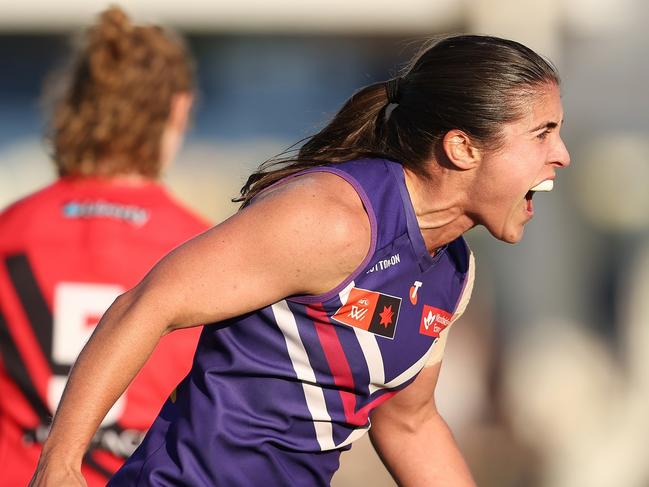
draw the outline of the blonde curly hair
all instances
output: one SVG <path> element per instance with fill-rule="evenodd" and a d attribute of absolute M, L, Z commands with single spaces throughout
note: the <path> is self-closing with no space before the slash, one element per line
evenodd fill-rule
<path fill-rule="evenodd" d="M 86 31 L 83 41 L 72 65 L 60 78 L 64 79 L 61 95 L 54 104 L 46 133 L 53 150 L 53 158 L 60 176 L 96 176 L 109 177 L 122 174 L 137 174 L 156 179 L 161 171 L 161 138 L 169 116 L 172 100 L 175 94 L 194 91 L 193 68 L 191 59 L 180 38 L 158 26 L 152 25 L 134 25 L 120 8 L 114 6 L 100 14 L 98 22 Z"/>

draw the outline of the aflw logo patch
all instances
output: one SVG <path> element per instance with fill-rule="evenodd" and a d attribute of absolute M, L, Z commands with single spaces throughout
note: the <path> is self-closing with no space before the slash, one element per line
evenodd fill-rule
<path fill-rule="evenodd" d="M 392 339 L 395 334 L 401 302 L 401 298 L 358 288 L 352 288 L 346 304 L 340 308 L 331 318 L 340 323 L 362 329 L 378 335 Z"/>
<path fill-rule="evenodd" d="M 452 314 L 444 310 L 433 307 L 432 306 L 424 305 L 421 319 L 419 332 L 425 335 L 437 338 L 441 332 L 451 324 Z"/>

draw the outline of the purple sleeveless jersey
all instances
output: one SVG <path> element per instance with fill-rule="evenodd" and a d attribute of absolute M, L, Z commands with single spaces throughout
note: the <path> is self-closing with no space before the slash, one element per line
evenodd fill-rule
<path fill-rule="evenodd" d="M 117 486 L 327 486 L 339 464 L 339 454 L 370 428 L 369 412 L 412 382 L 434 352 L 441 332 L 452 322 L 468 281 L 471 264 L 470 253 L 461 236 L 432 257 L 427 251 L 406 189 L 402 166 L 386 160 L 359 160 L 311 170 L 333 172 L 348 181 L 360 195 L 371 222 L 371 248 L 364 262 L 342 285 L 324 295 L 289 298 L 247 315 L 204 327 L 191 371 L 164 406 L 143 443 L 108 485 Z"/>

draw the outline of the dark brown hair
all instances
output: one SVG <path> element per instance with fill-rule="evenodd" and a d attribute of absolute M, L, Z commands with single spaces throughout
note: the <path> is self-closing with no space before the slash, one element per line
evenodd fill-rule
<path fill-rule="evenodd" d="M 133 25 L 125 13 L 117 7 L 112 7 L 100 14 L 97 24 L 89 28 L 70 68 L 58 77 L 60 94 L 54 104 L 47 132 L 53 151 L 53 156 L 59 175 L 106 176 L 135 173 L 154 178 L 158 177 L 161 169 L 160 151 L 162 134 L 169 115 L 172 98 L 176 93 L 193 91 L 193 70 L 191 60 L 181 40 L 173 34 L 153 25 Z"/>
<path fill-rule="evenodd" d="M 560 83 L 558 73 L 551 63 L 520 43 L 491 36 L 471 35 L 454 35 L 435 39 L 426 44 L 400 76 L 393 80 L 366 86 L 352 96 L 329 123 L 319 132 L 306 140 L 295 157 L 290 155 L 290 150 L 265 162 L 250 177 L 235 200 L 246 204 L 258 193 L 279 179 L 306 168 L 326 164 L 333 164 L 355 159 L 376 157 L 394 160 L 421 176 L 426 177 L 425 163 L 430 159 L 438 143 L 450 129 L 460 129 L 486 148 L 496 148 L 500 141 L 502 125 L 519 119 L 523 116 L 526 104 L 544 85 Z"/>

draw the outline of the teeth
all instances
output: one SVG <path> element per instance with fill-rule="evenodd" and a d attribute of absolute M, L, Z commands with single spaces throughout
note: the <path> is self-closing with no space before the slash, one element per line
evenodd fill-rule
<path fill-rule="evenodd" d="M 532 188 L 531 187 L 531 191 L 541 191 L 545 192 L 552 191 L 553 187 L 553 181 L 548 179 L 543 181 Z"/>

